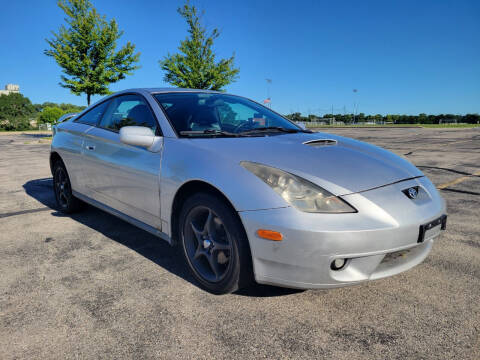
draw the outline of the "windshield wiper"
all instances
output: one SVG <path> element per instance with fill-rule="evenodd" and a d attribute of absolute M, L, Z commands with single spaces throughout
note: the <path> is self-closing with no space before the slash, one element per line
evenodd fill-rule
<path fill-rule="evenodd" d="M 239 133 L 240 135 L 249 134 L 260 132 L 270 132 L 275 131 L 289 133 L 308 132 L 312 132 L 308 130 L 298 129 L 290 129 L 277 126 L 269 126 L 267 127 L 261 127 L 248 130 Z"/>
<path fill-rule="evenodd" d="M 238 137 L 238 134 L 225 131 L 221 130 L 211 129 L 205 129 L 207 130 L 191 131 L 180 131 L 180 135 L 193 136 L 200 135 L 226 136 Z"/>

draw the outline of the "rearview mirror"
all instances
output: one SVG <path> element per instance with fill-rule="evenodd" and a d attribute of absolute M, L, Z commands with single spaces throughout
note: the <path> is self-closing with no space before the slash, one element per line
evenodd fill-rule
<path fill-rule="evenodd" d="M 144 147 L 149 148 L 153 145 L 155 138 L 154 132 L 150 128 L 141 126 L 125 126 L 121 128 L 119 133 L 120 137 L 120 141 L 125 144 Z"/>

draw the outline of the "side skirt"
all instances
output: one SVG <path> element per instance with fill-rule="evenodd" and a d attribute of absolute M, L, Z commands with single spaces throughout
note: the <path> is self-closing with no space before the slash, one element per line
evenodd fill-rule
<path fill-rule="evenodd" d="M 94 207 L 98 208 L 131 224 L 156 236 L 166 241 L 172 246 L 172 239 L 168 235 L 161 231 L 132 217 L 125 214 L 117 210 L 99 202 L 84 195 L 72 190 L 73 195 L 83 201 Z"/>

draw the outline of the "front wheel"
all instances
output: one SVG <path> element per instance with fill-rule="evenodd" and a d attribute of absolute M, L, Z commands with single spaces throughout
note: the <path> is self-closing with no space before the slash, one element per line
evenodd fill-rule
<path fill-rule="evenodd" d="M 231 207 L 218 197 L 208 193 L 200 193 L 194 195 L 185 202 L 180 214 L 179 231 L 183 255 L 193 275 L 204 289 L 216 294 L 224 294 L 232 292 L 251 283 L 252 275 L 251 257 L 248 245 L 248 240 L 242 225 L 237 215 Z"/>

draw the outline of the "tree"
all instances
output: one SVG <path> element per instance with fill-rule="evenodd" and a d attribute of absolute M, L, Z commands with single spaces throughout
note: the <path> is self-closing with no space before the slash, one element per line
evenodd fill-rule
<path fill-rule="evenodd" d="M 11 93 L 7 95 L 0 95 L 0 119 L 6 119 L 18 117 L 25 117 L 33 114 L 35 110 L 29 99 L 18 93 Z"/>
<path fill-rule="evenodd" d="M 300 112 L 296 112 L 291 114 L 285 115 L 285 117 L 292 121 L 303 121 L 307 119 L 303 117 L 302 116 Z"/>
<path fill-rule="evenodd" d="M 135 52 L 135 46 L 129 42 L 116 52 L 116 42 L 124 34 L 119 29 L 115 20 L 107 21 L 105 17 L 98 14 L 96 10 L 88 0 L 59 0 L 58 5 L 65 13 L 67 26 L 62 25 L 57 33 L 53 33 L 53 38 L 45 40 L 51 47 L 43 52 L 48 56 L 53 57 L 64 73 L 61 77 L 60 86 L 67 88 L 76 95 L 87 94 L 87 104 L 90 105 L 91 95 L 105 95 L 110 93 L 108 86 L 124 78 L 139 67 L 135 65 L 138 61 L 140 54 Z"/>
<path fill-rule="evenodd" d="M 85 109 L 85 106 L 80 106 L 72 104 L 64 103 L 45 102 L 43 104 L 39 104 L 33 105 L 38 108 L 37 112 L 40 112 L 47 107 L 55 107 L 59 108 L 65 113 L 76 113 L 80 112 Z"/>
<path fill-rule="evenodd" d="M 30 127 L 28 119 L 35 113 L 35 109 L 30 100 L 19 93 L 11 93 L 7 95 L 0 95 L 0 128 L 6 130 L 24 130 Z"/>
<path fill-rule="evenodd" d="M 428 119 L 426 114 L 424 113 L 420 113 L 417 117 L 417 122 L 420 123 L 427 123 Z"/>
<path fill-rule="evenodd" d="M 480 123 L 480 115 L 478 114 L 466 114 L 464 117 L 463 121 L 467 123 L 473 124 L 477 124 Z"/>
<path fill-rule="evenodd" d="M 49 123 L 54 124 L 61 116 L 65 114 L 65 113 L 61 108 L 57 107 L 52 107 L 48 106 L 43 109 L 39 116 L 39 122 L 42 123 Z"/>
<path fill-rule="evenodd" d="M 159 61 L 160 66 L 165 72 L 164 81 L 178 87 L 201 89 L 221 90 L 236 79 L 239 72 L 239 68 L 234 68 L 234 55 L 227 59 L 222 59 L 216 63 L 216 56 L 212 49 L 213 41 L 219 37 L 220 31 L 216 28 L 208 35 L 205 27 L 201 25 L 197 10 L 194 6 L 190 6 L 189 1 L 182 7 L 178 8 L 178 12 L 187 22 L 189 36 L 180 43 L 179 49 L 180 53 L 172 54 L 168 54 L 164 59 Z"/>
<path fill-rule="evenodd" d="M 43 108 L 48 107 L 57 107 L 65 111 L 70 110 L 68 111 L 75 112 L 79 112 L 85 109 L 85 106 L 80 106 L 72 104 L 66 103 L 60 103 L 48 102 L 48 101 L 41 104 L 34 105 L 40 107 L 40 112 Z"/>

